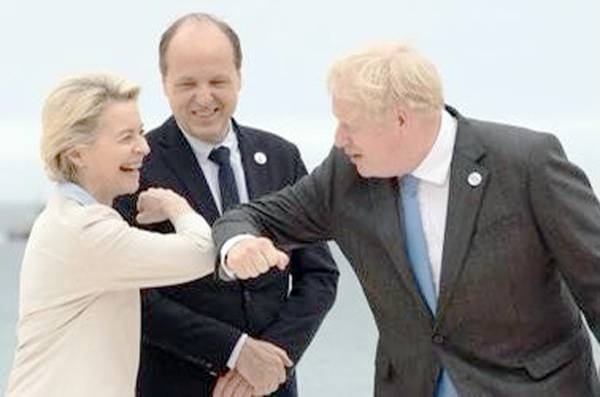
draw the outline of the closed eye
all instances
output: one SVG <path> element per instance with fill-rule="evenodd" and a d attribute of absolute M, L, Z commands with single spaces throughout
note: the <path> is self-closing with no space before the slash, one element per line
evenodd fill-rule
<path fill-rule="evenodd" d="M 189 81 L 183 81 L 185 82 L 180 82 L 176 84 L 176 87 L 181 88 L 192 88 L 196 86 L 195 82 Z"/>
<path fill-rule="evenodd" d="M 119 142 L 128 142 L 134 139 L 136 139 L 140 136 L 143 136 L 144 132 L 144 128 L 140 128 L 136 130 L 130 129 L 125 130 L 120 133 L 118 139 Z"/>
<path fill-rule="evenodd" d="M 119 138 L 119 141 L 122 142 L 127 142 L 133 139 L 136 135 L 132 131 L 130 132 L 126 132 L 121 134 Z"/>

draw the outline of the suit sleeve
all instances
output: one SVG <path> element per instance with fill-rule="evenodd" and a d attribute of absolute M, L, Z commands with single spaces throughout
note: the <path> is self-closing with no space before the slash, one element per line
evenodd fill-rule
<path fill-rule="evenodd" d="M 142 339 L 144 343 L 151 345 L 202 368 L 214 376 L 225 371 L 227 362 L 234 347 L 242 333 L 239 329 L 213 318 L 197 313 L 181 303 L 173 299 L 159 289 L 150 289 L 142 291 L 142 312 L 143 332 Z"/>
<path fill-rule="evenodd" d="M 530 158 L 530 192 L 533 210 L 544 240 L 576 301 L 583 312 L 597 340 L 600 340 L 600 206 L 587 178 L 581 169 L 569 162 L 558 140 L 550 135 L 542 135 L 542 142 L 533 149 Z"/>
<path fill-rule="evenodd" d="M 291 262 L 292 287 L 288 299 L 280 311 L 275 321 L 260 335 L 261 339 L 272 342 L 285 349 L 296 365 L 308 346 L 327 313 L 334 303 L 339 273 L 326 243 L 318 243 L 306 247 L 293 250 L 291 254 Z M 297 180 L 308 173 L 296 148 L 294 157 L 295 161 L 294 179 Z"/>
<path fill-rule="evenodd" d="M 333 207 L 332 209 L 334 186 L 336 165 L 334 149 L 325 161 L 310 174 L 303 177 L 293 185 L 249 203 L 240 206 L 228 211 L 213 224 L 213 237 L 219 252 L 225 242 L 236 235 L 244 234 L 261 235 L 270 238 L 281 248 L 285 250 L 292 250 L 312 243 L 326 241 L 332 239 Z"/>

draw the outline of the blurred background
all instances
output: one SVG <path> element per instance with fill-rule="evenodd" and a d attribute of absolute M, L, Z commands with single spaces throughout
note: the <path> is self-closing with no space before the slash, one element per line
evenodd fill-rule
<path fill-rule="evenodd" d="M 249 1 L 144 1 L 140 0 L 91 2 L 56 0 L 49 2 L 26 0 L 4 4 L 0 18 L 0 42 L 3 53 L 0 69 L 0 235 L 0 390 L 4 389 L 14 346 L 19 267 L 29 225 L 53 188 L 44 176 L 38 154 L 40 108 L 45 96 L 61 77 L 89 71 L 115 71 L 142 85 L 140 105 L 146 128 L 151 129 L 169 116 L 168 105 L 161 90 L 157 51 L 160 34 L 175 19 L 186 12 L 209 12 L 228 21 L 240 36 L 244 53 L 242 90 L 236 117 L 241 122 L 276 132 L 298 144 L 310 170 L 326 155 L 333 141 L 334 124 L 324 82 L 331 60 L 372 41 L 407 39 L 429 56 L 438 67 L 444 81 L 446 100 L 465 116 L 500 121 L 555 133 L 561 140 L 571 160 L 584 168 L 597 194 L 600 188 L 600 163 L 598 157 L 600 142 L 600 53 L 598 49 L 600 3 L 594 0 L 562 2 L 504 0 L 500 2 L 465 0 L 432 1 L 294 1 L 257 0 Z M 337 303 L 299 366 L 299 388 L 303 396 L 341 395 L 360 396 L 371 395 L 376 329 L 356 278 L 337 250 L 342 275 Z"/>

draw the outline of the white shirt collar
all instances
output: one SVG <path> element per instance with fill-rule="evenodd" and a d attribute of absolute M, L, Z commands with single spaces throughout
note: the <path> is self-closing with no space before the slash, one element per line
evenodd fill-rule
<path fill-rule="evenodd" d="M 238 144 L 237 137 L 233 130 L 232 122 L 229 120 L 225 137 L 222 142 L 215 144 L 204 141 L 187 133 L 180 126 L 180 129 L 188 142 L 198 157 L 203 159 L 207 159 L 211 151 L 216 147 L 223 146 L 227 147 L 230 151 L 234 151 Z"/>
<path fill-rule="evenodd" d="M 435 141 L 431 149 L 427 155 L 423 160 L 411 174 L 419 179 L 433 184 L 440 185 L 444 184 L 449 176 L 450 167 L 452 159 L 457 130 L 457 120 L 445 110 L 442 110 L 440 128 Z"/>
<path fill-rule="evenodd" d="M 58 182 L 56 186 L 57 190 L 63 196 L 72 199 L 76 201 L 81 205 L 86 206 L 99 203 L 98 201 L 87 191 L 77 184 L 70 182 Z"/>

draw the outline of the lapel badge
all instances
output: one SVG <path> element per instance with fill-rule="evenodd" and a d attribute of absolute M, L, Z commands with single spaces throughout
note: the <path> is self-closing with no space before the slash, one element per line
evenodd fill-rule
<path fill-rule="evenodd" d="M 479 172 L 474 171 L 468 175 L 467 181 L 470 186 L 472 187 L 476 187 L 480 185 L 482 181 L 483 177 L 482 176 Z"/>
<path fill-rule="evenodd" d="M 266 164 L 267 160 L 267 155 L 266 157 L 265 153 L 259 151 L 259 152 L 254 153 L 254 157 L 253 155 L 254 160 L 257 164 L 262 165 Z"/>

